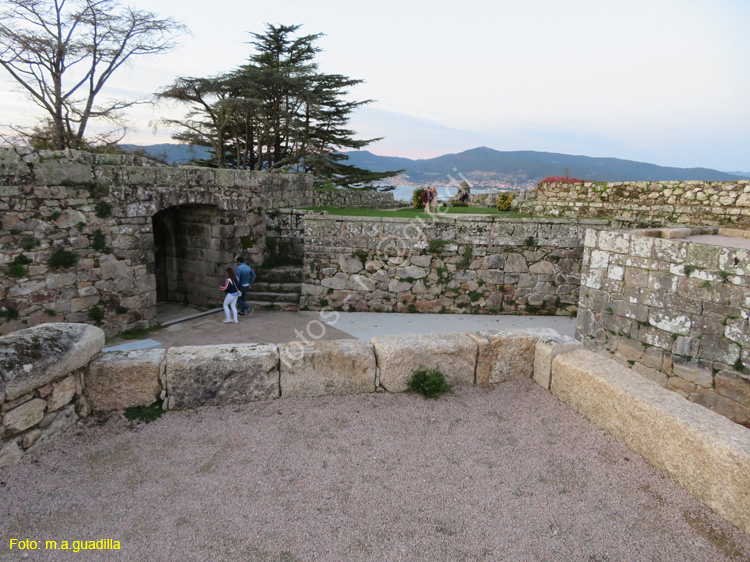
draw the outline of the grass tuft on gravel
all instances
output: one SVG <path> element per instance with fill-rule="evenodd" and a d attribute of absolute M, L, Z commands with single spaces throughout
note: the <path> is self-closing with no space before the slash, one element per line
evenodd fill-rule
<path fill-rule="evenodd" d="M 427 398 L 437 398 L 441 395 L 447 393 L 453 393 L 452 387 L 447 383 L 443 374 L 438 370 L 433 370 L 421 369 L 413 372 L 412 376 L 407 383 L 411 391 L 418 393 Z"/>
<path fill-rule="evenodd" d="M 165 412 L 162 408 L 162 401 L 159 400 L 147 406 L 137 406 L 126 408 L 124 412 L 125 417 L 130 421 L 137 421 L 145 423 L 149 423 L 159 418 Z"/>

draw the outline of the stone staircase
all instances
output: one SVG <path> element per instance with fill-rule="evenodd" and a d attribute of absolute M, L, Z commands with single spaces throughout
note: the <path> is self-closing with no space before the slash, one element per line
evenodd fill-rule
<path fill-rule="evenodd" d="M 247 303 L 255 309 L 266 309 L 286 311 L 298 311 L 300 307 L 302 272 L 301 266 L 284 266 L 267 269 L 256 269 L 257 278 L 250 291 L 247 295 Z"/>

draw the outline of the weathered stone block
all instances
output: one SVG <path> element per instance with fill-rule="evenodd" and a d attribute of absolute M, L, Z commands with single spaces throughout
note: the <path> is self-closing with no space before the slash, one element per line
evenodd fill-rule
<path fill-rule="evenodd" d="M 47 410 L 53 411 L 63 407 L 72 401 L 76 392 L 76 376 L 71 376 L 53 384 L 51 393 L 47 398 Z"/>
<path fill-rule="evenodd" d="M 666 387 L 668 382 L 668 376 L 660 371 L 646 366 L 641 364 L 636 363 L 636 364 L 632 366 L 632 369 L 646 378 L 656 383 L 662 387 Z"/>
<path fill-rule="evenodd" d="M 554 358 L 561 354 L 570 352 L 581 348 L 582 344 L 569 336 L 556 335 L 552 336 L 542 336 L 536 341 L 533 368 L 533 378 L 536 383 L 546 389 L 550 388 L 552 369 L 552 362 Z"/>
<path fill-rule="evenodd" d="M 92 409 L 96 411 L 106 411 L 123 409 L 134 406 L 149 405 L 158 399 L 162 388 L 160 376 L 166 354 L 165 349 L 118 351 L 102 353 L 91 363 L 85 378 L 85 394 Z"/>
<path fill-rule="evenodd" d="M 498 383 L 532 376 L 534 367 L 534 355 L 536 343 L 543 332 L 536 333 L 524 331 L 500 330 L 490 330 L 486 331 L 474 332 L 466 334 L 477 343 L 478 347 L 475 382 L 479 384 Z"/>
<path fill-rule="evenodd" d="M 701 340 L 700 349 L 700 358 L 710 361 L 718 361 L 728 365 L 734 364 L 741 357 L 741 348 L 737 345 L 725 338 L 708 335 L 704 335 Z"/>
<path fill-rule="evenodd" d="M 230 403 L 245 403 L 250 401 L 277 398 L 279 394 L 279 354 L 276 346 L 268 344 L 237 344 L 239 345 L 197 346 L 171 348 L 167 351 L 166 367 L 167 392 L 170 409 L 188 408 L 206 405 L 216 405 Z"/>
<path fill-rule="evenodd" d="M 20 461 L 23 456 L 23 452 L 14 439 L 5 443 L 0 446 L 0 468 L 14 464 Z"/>
<path fill-rule="evenodd" d="M 280 377 L 281 393 L 282 397 L 308 397 L 367 393 L 375 391 L 377 366 L 372 345 L 356 340 L 342 340 L 340 341 L 320 341 L 307 344 L 296 342 L 280 345 L 281 371 Z"/>
<path fill-rule="evenodd" d="M 104 333 L 100 328 L 83 324 L 48 323 L 32 328 L 17 331 L 0 338 L 0 393 L 5 386 L 6 399 L 12 399 L 74 371 L 87 364 L 104 346 Z"/>
<path fill-rule="evenodd" d="M 706 387 L 711 387 L 713 383 L 713 375 L 710 369 L 705 368 L 701 363 L 693 359 L 685 359 L 678 357 L 673 357 L 673 367 L 672 374 L 697 386 Z"/>
<path fill-rule="evenodd" d="M 477 343 L 466 334 L 450 333 L 446 334 L 427 334 L 403 336 L 375 336 L 371 341 L 374 347 L 380 372 L 380 384 L 390 392 L 402 392 L 408 389 L 407 382 L 415 370 L 424 369 L 436 369 L 441 371 L 450 384 L 463 385 L 474 385 L 477 353 Z"/>
<path fill-rule="evenodd" d="M 716 392 L 726 397 L 736 401 L 750 408 L 750 380 L 742 377 L 730 371 L 721 371 L 715 375 L 715 386 Z"/>
<path fill-rule="evenodd" d="M 6 434 L 11 435 L 32 427 L 42 420 L 46 406 L 46 402 L 42 399 L 36 398 L 18 406 L 6 412 L 3 416 L 3 424 L 6 429 Z"/>
<path fill-rule="evenodd" d="M 649 314 L 649 323 L 653 326 L 671 334 L 677 334 L 686 335 L 689 333 L 692 323 L 690 316 L 674 312 L 655 310 L 651 310 Z"/>
<path fill-rule="evenodd" d="M 746 532 L 750 532 L 750 431 L 713 412 L 692 403 L 608 359 L 588 351 L 580 350 L 558 356 L 553 362 L 551 390 L 558 398 L 624 443 L 648 462 L 663 471 L 710 507 Z"/>

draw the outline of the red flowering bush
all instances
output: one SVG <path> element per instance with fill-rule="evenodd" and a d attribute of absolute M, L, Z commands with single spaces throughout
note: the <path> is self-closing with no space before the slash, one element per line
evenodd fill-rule
<path fill-rule="evenodd" d="M 559 176 L 552 176 L 550 177 L 546 177 L 539 183 L 583 183 L 585 180 L 574 178 Z"/>

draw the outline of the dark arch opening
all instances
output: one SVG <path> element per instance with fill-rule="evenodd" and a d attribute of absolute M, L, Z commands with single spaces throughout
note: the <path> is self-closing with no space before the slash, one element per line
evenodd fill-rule
<path fill-rule="evenodd" d="M 168 302 L 206 306 L 215 305 L 219 298 L 218 284 L 225 268 L 233 263 L 233 256 L 221 238 L 221 214 L 218 208 L 206 205 L 182 205 L 165 209 L 152 216 L 155 260 L 154 269 L 156 284 L 157 302 Z"/>

